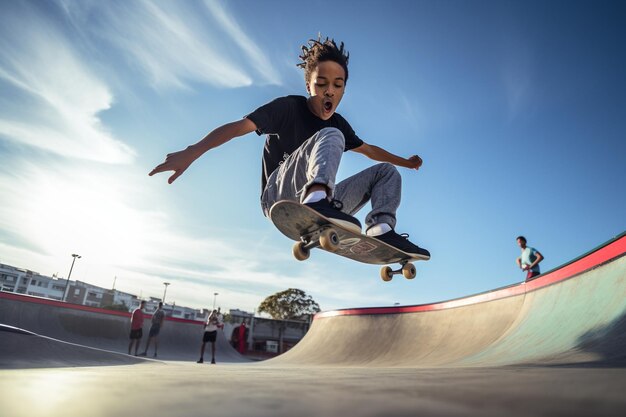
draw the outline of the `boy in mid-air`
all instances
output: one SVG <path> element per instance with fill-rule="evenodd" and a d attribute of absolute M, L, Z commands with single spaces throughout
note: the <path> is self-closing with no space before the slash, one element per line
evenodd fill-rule
<path fill-rule="evenodd" d="M 303 69 L 308 97 L 292 95 L 278 98 L 260 107 L 240 120 L 218 127 L 197 143 L 177 152 L 167 155 L 166 160 L 151 171 L 149 175 L 166 171 L 174 171 L 167 182 L 172 183 L 197 159 L 206 152 L 235 138 L 254 131 L 259 135 L 267 134 L 263 156 L 261 207 L 266 217 L 273 203 L 282 200 L 293 200 L 306 205 L 327 217 L 334 223 L 347 227 L 356 232 L 361 232 L 361 223 L 353 216 L 370 200 L 372 208 L 365 220 L 367 234 L 422 259 L 430 259 L 430 253 L 409 241 L 408 236 L 395 233 L 396 213 L 400 203 L 401 189 L 401 177 L 395 166 L 418 170 L 422 164 L 421 157 L 414 155 L 406 159 L 390 153 L 380 147 L 368 144 L 358 137 L 348 122 L 336 110 L 343 97 L 348 77 L 348 55 L 342 42 L 338 48 L 334 40 L 326 39 L 322 42 L 321 37 L 303 46 L 300 65 Z M 350 150 L 357 152 L 373 160 L 382 162 L 338 183 L 335 178 L 343 152 Z"/>

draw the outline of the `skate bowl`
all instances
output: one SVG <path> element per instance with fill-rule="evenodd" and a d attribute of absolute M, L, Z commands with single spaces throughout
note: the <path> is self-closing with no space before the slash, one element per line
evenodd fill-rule
<path fill-rule="evenodd" d="M 129 342 L 130 320 L 130 313 L 112 311 L 79 305 L 74 305 L 42 298 L 4 292 L 0 292 L 0 355 L 4 358 L 0 363 L 0 368 L 30 367 L 44 366 L 46 359 L 49 359 L 51 367 L 63 366 L 128 364 L 144 361 L 127 355 Z M 203 322 L 167 317 L 158 338 L 158 360 L 196 361 L 199 357 L 203 328 Z M 216 361 L 221 362 L 249 362 L 231 346 L 222 331 L 218 331 L 218 337 L 216 343 Z M 143 351 L 148 335 L 151 320 L 147 317 L 144 323 L 143 334 L 139 351 Z M 154 345 L 151 345 L 149 355 L 153 353 Z M 204 353 L 210 355 L 210 345 Z"/>
<path fill-rule="evenodd" d="M 510 365 L 552 365 L 580 364 L 624 367 L 626 361 L 626 237 L 623 233 L 615 238 L 579 257 L 530 281 L 468 297 L 432 304 L 398 307 L 356 308 L 322 312 L 316 315 L 311 328 L 303 340 L 290 351 L 270 361 L 266 365 L 389 367 L 419 367 L 426 368 L 449 367 L 494 367 Z"/>
<path fill-rule="evenodd" d="M 624 233 L 576 259 L 533 280 L 456 300 L 414 306 L 343 309 L 319 313 L 305 337 L 293 349 L 274 359 L 251 363 L 227 363 L 241 361 L 220 334 L 218 338 L 218 365 L 196 365 L 202 326 L 196 323 L 168 322 L 163 330 L 158 359 L 170 357 L 183 360 L 153 361 L 127 356 L 128 314 L 104 313 L 76 306 L 70 307 L 0 292 L 0 321 L 64 340 L 53 340 L 5 326 L 0 333 L 0 391 L 5 397 L 3 412 L 13 417 L 47 416 L 82 417 L 86 413 L 106 417 L 128 413 L 142 417 L 210 414 L 224 417 L 359 416 L 405 416 L 412 415 L 481 417 L 545 415 L 565 415 L 573 417 L 626 415 L 626 400 L 622 392 L 626 382 L 626 238 Z"/>
<path fill-rule="evenodd" d="M 279 357 L 263 362 L 259 366 L 324 366 L 450 368 L 471 367 L 494 367 L 512 365 L 565 365 L 569 364 L 624 367 L 626 361 L 626 232 L 573 260 L 530 281 L 463 298 L 430 304 L 397 307 L 353 308 L 322 312 L 316 315 L 310 330 L 294 348 Z M 69 367 L 77 363 L 78 353 L 69 354 L 68 345 L 77 350 L 76 345 L 97 349 L 87 354 L 87 364 L 98 364 L 98 352 L 104 354 L 101 364 L 126 362 L 113 354 L 126 354 L 128 347 L 129 313 L 109 311 L 16 294 L 0 292 L 0 323 L 35 333 L 29 336 L 4 333 L 0 347 L 3 353 L 9 351 L 15 359 L 12 366 L 4 359 L 5 368 L 27 363 L 16 354 L 36 356 L 40 366 L 49 355 L 51 367 L 63 364 L 62 352 L 67 352 Z M 168 318 L 159 336 L 159 359 L 192 361 L 197 359 L 203 330 L 201 322 Z M 218 362 L 248 362 L 227 341 L 223 333 L 218 332 L 216 358 Z M 37 353 L 9 347 L 9 339 L 21 340 L 30 349 L 41 346 Z M 143 335 L 147 335 L 150 320 L 146 321 Z M 35 343 L 37 335 L 45 337 Z"/>

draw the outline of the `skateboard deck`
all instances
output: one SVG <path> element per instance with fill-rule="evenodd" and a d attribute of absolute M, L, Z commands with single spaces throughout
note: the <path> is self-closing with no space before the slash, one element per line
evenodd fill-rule
<path fill-rule="evenodd" d="M 309 207 L 293 201 L 284 200 L 276 203 L 270 208 L 270 218 L 279 231 L 296 242 L 293 247 L 293 256 L 299 260 L 306 260 L 310 255 L 310 249 L 318 248 L 362 263 L 384 265 L 399 263 L 402 268 L 395 270 L 388 266 L 381 268 L 381 278 L 386 281 L 391 280 L 394 274 L 401 274 L 409 280 L 415 277 L 416 271 L 412 261 L 423 260 L 427 259 L 413 256 L 372 237 L 353 232 L 341 226 L 331 223 L 329 219 Z"/>

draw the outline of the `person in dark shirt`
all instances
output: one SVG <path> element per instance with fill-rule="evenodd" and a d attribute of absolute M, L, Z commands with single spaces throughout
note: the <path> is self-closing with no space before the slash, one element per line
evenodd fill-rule
<path fill-rule="evenodd" d="M 146 344 L 144 352 L 139 355 L 142 356 L 146 356 L 151 343 L 154 341 L 155 348 L 154 349 L 154 357 L 157 358 L 158 342 L 158 337 L 165 321 L 165 313 L 163 309 L 163 303 L 159 302 L 157 309 L 152 316 L 151 325 L 149 332 L 149 337 Z"/>
<path fill-rule="evenodd" d="M 422 259 L 430 259 L 430 252 L 409 241 L 407 235 L 395 232 L 396 212 L 400 204 L 401 178 L 396 166 L 417 170 L 422 166 L 422 159 L 416 155 L 405 158 L 393 154 L 377 146 L 366 143 L 356 134 L 348 122 L 336 110 L 343 97 L 348 79 L 348 55 L 342 42 L 338 47 L 333 39 L 318 37 L 302 47 L 299 66 L 303 68 L 308 97 L 292 95 L 278 98 L 258 108 L 240 120 L 223 125 L 213 130 L 201 140 L 183 150 L 168 154 L 164 162 L 153 169 L 149 175 L 167 171 L 174 171 L 167 181 L 171 184 L 197 159 L 206 152 L 235 138 L 254 131 L 259 135 L 266 135 L 263 161 L 261 205 L 266 217 L 273 203 L 282 200 L 292 200 L 307 205 L 327 217 L 334 223 L 344 226 L 358 233 L 362 231 L 361 223 L 354 216 L 367 202 L 371 202 L 372 209 L 365 218 L 366 229 L 365 233 Z M 337 183 L 336 176 L 343 152 L 350 150 L 361 154 L 380 163 Z"/>

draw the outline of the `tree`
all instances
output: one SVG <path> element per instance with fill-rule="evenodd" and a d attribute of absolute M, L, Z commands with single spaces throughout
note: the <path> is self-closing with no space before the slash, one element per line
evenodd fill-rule
<path fill-rule="evenodd" d="M 313 299 L 300 289 L 290 288 L 290 289 L 274 294 L 266 298 L 258 307 L 258 312 L 264 312 L 269 314 L 273 319 L 284 320 L 291 320 L 300 318 L 303 316 L 313 314 L 320 311 L 319 305 Z"/>
<path fill-rule="evenodd" d="M 313 314 L 320 311 L 319 305 L 313 299 L 300 289 L 291 288 L 277 293 L 266 298 L 258 307 L 258 312 L 263 313 L 268 313 L 273 319 L 280 320 L 279 325 L 279 353 L 283 353 L 283 337 L 286 327 L 286 320 L 300 319 L 304 316 Z"/>

